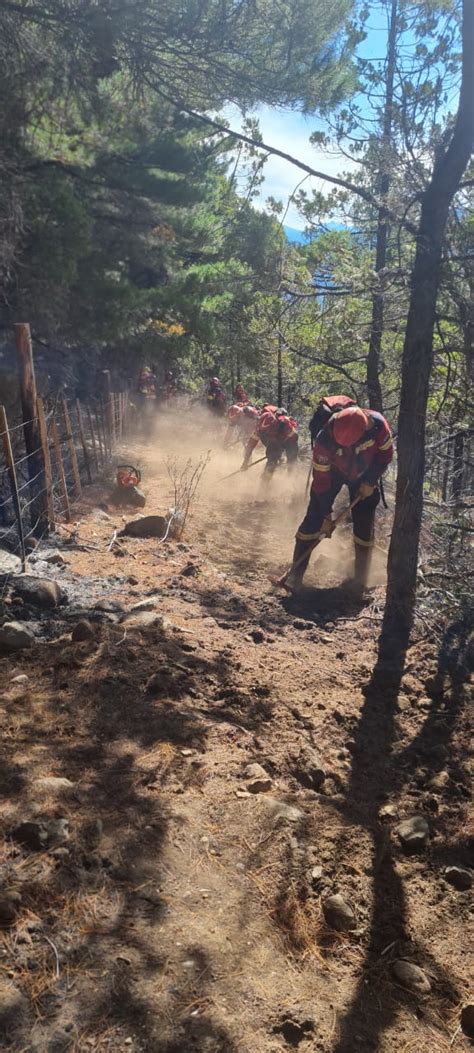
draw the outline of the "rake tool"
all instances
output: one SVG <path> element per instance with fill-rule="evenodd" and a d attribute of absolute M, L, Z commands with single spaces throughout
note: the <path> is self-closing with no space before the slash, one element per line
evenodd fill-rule
<path fill-rule="evenodd" d="M 292 564 L 282 576 L 278 578 L 273 575 L 269 575 L 269 579 L 272 584 L 278 587 L 286 588 L 290 592 L 292 591 L 291 587 L 286 584 L 288 578 L 293 571 L 299 567 L 322 541 L 328 537 L 325 533 L 320 533 L 315 540 L 309 549 L 297 561 Z M 358 496 L 333 519 L 333 528 L 361 501 L 362 497 Z"/>
<path fill-rule="evenodd" d="M 241 473 L 243 468 L 240 468 L 235 471 L 221 478 L 218 482 L 221 482 L 231 478 Z M 266 455 L 265 457 L 260 458 L 248 465 L 248 468 L 251 468 L 266 460 Z"/>

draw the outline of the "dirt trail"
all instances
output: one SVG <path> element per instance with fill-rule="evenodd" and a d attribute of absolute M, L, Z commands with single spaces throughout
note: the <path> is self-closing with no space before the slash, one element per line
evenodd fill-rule
<path fill-rule="evenodd" d="M 304 501 L 305 466 L 292 479 L 282 468 L 262 496 L 256 468 L 220 486 L 219 478 L 240 465 L 237 450 L 213 455 L 191 514 L 184 543 L 129 539 L 107 551 L 114 527 L 122 525 L 121 514 L 96 510 L 102 495 L 91 489 L 81 509 L 78 532 L 86 551 L 63 548 L 68 565 L 57 572 L 75 603 L 105 601 L 111 613 L 93 611 L 95 635 L 82 643 L 72 641 L 66 625 L 60 638 L 37 645 L 20 662 L 1 658 L 2 701 L 1 827 L 7 836 L 20 820 L 68 819 L 71 835 L 37 852 L 6 836 L 2 864 L 2 885 L 19 893 L 14 915 L 1 929 L 0 1025 L 10 1049 L 38 1051 L 129 1050 L 150 1053 L 279 1053 L 283 1051 L 429 1053 L 467 1048 L 457 1025 L 466 990 L 468 892 L 457 891 L 443 877 L 446 866 L 467 864 L 466 686 L 463 681 L 463 645 L 454 630 L 441 651 L 423 640 L 412 647 L 404 670 L 376 665 L 376 642 L 383 589 L 364 604 L 339 586 L 351 568 L 350 534 L 344 529 L 314 564 L 312 587 L 298 600 L 276 594 L 265 577 L 286 564 Z M 177 447 L 172 421 L 149 443 L 123 452 L 143 466 L 148 511 L 162 511 L 174 502 L 165 456 L 196 460 L 208 448 L 207 436 L 191 435 Z M 395 829 L 401 819 L 418 814 L 429 820 L 429 842 L 417 855 L 404 855 Z M 430 982 L 429 995 L 406 991 L 394 978 L 393 961 L 402 957 L 422 967 Z M 356 914 L 352 931 L 338 931 L 325 920 L 323 904 L 340 892 Z M 127 628 L 122 612 L 145 598 L 161 622 Z M 272 783 L 268 792 L 249 793 L 246 765 L 261 763 Z M 70 780 L 71 785 L 37 781 L 52 776 Z M 29 681 L 13 682 L 21 667 Z M 321 783 L 317 756 L 327 776 Z"/>

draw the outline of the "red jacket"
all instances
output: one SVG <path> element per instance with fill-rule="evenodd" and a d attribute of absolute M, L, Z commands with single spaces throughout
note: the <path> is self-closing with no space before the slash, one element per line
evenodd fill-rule
<path fill-rule="evenodd" d="M 334 473 L 338 473 L 351 482 L 359 480 L 374 485 L 392 460 L 393 454 L 393 444 L 391 432 L 388 423 L 382 415 L 372 410 L 364 410 L 369 418 L 369 427 L 356 445 L 348 447 L 339 447 L 333 437 L 331 419 L 318 435 L 313 448 L 313 476 L 312 491 L 317 494 L 326 494 L 331 488 Z"/>
<path fill-rule="evenodd" d="M 260 416 L 254 433 L 249 440 L 246 451 L 249 455 L 260 440 L 266 446 L 270 444 L 277 444 L 283 447 L 288 441 L 296 442 L 298 437 L 298 424 L 290 415 L 278 416 L 270 410 L 265 410 Z"/>

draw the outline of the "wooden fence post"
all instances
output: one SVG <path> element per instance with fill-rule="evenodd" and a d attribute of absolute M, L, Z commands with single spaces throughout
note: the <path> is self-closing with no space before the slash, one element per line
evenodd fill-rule
<path fill-rule="evenodd" d="M 51 530 L 55 530 L 55 522 L 53 492 L 52 470 L 46 420 L 44 410 L 43 400 L 37 396 L 37 409 L 39 433 L 43 456 L 45 475 L 45 482 L 48 512 L 49 526 Z"/>
<path fill-rule="evenodd" d="M 44 476 L 44 468 L 41 455 L 40 440 L 37 416 L 37 395 L 30 328 L 28 323 L 16 323 L 14 327 L 17 356 L 19 370 L 20 392 L 23 420 L 23 427 L 26 450 L 28 457 L 27 463 L 33 498 L 32 509 L 33 533 L 41 535 L 48 529 L 48 514 Z"/>
<path fill-rule="evenodd" d="M 83 451 L 84 461 L 89 483 L 92 483 L 92 477 L 89 453 L 86 442 L 85 437 L 82 419 L 81 407 L 78 399 L 76 399 L 76 409 L 80 439 Z"/>
<path fill-rule="evenodd" d="M 97 451 L 96 440 L 95 432 L 93 424 L 91 411 L 90 407 L 87 403 L 86 410 L 88 419 L 89 429 L 91 437 L 93 454 L 96 470 L 99 471 L 99 464 Z"/>
<path fill-rule="evenodd" d="M 105 465 L 107 454 L 107 448 L 105 442 L 103 428 L 98 407 L 95 411 L 95 416 L 97 431 L 98 440 L 102 465 Z"/>
<path fill-rule="evenodd" d="M 71 459 L 72 471 L 74 482 L 75 497 L 80 497 L 82 490 L 80 476 L 72 428 L 66 400 L 63 398 L 61 401 L 66 434 L 66 439 L 68 446 Z"/>
<path fill-rule="evenodd" d="M 5 458 L 7 466 L 13 505 L 17 522 L 19 537 L 22 566 L 23 573 L 26 571 L 26 558 L 25 543 L 21 510 L 16 473 L 15 464 L 13 456 L 6 412 L 4 407 L 0 405 L 0 430 L 2 433 L 2 439 Z"/>
<path fill-rule="evenodd" d="M 58 479 L 59 487 L 63 504 L 63 512 L 68 523 L 71 519 L 69 499 L 62 457 L 60 440 L 57 425 L 54 416 L 51 423 L 51 430 L 55 452 Z"/>

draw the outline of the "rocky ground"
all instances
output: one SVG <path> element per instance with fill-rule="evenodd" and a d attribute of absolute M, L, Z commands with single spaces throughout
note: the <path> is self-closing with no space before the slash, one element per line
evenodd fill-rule
<path fill-rule="evenodd" d="M 336 578 L 351 547 L 343 531 L 315 564 L 313 585 L 297 600 L 276 593 L 265 576 L 285 565 L 300 510 L 304 477 L 262 494 L 256 473 L 220 486 L 221 475 L 239 466 L 236 453 L 209 464 L 182 540 L 116 536 L 124 526 L 122 512 L 104 506 L 104 490 L 90 488 L 72 523 L 33 554 L 27 579 L 5 576 L 0 634 L 1 720 L 0 1022 L 3 1048 L 19 1051 L 145 1051 L 149 1053 L 278 1053 L 296 1048 L 300 1053 L 437 1053 L 467 1049 L 474 1032 L 467 957 L 472 877 L 468 854 L 469 746 L 466 647 L 461 626 L 447 629 L 441 644 L 419 638 L 401 666 L 376 661 L 383 587 L 359 599 Z M 164 513 L 174 499 L 164 457 L 171 440 L 162 437 L 137 452 L 144 470 L 147 514 Z"/>

